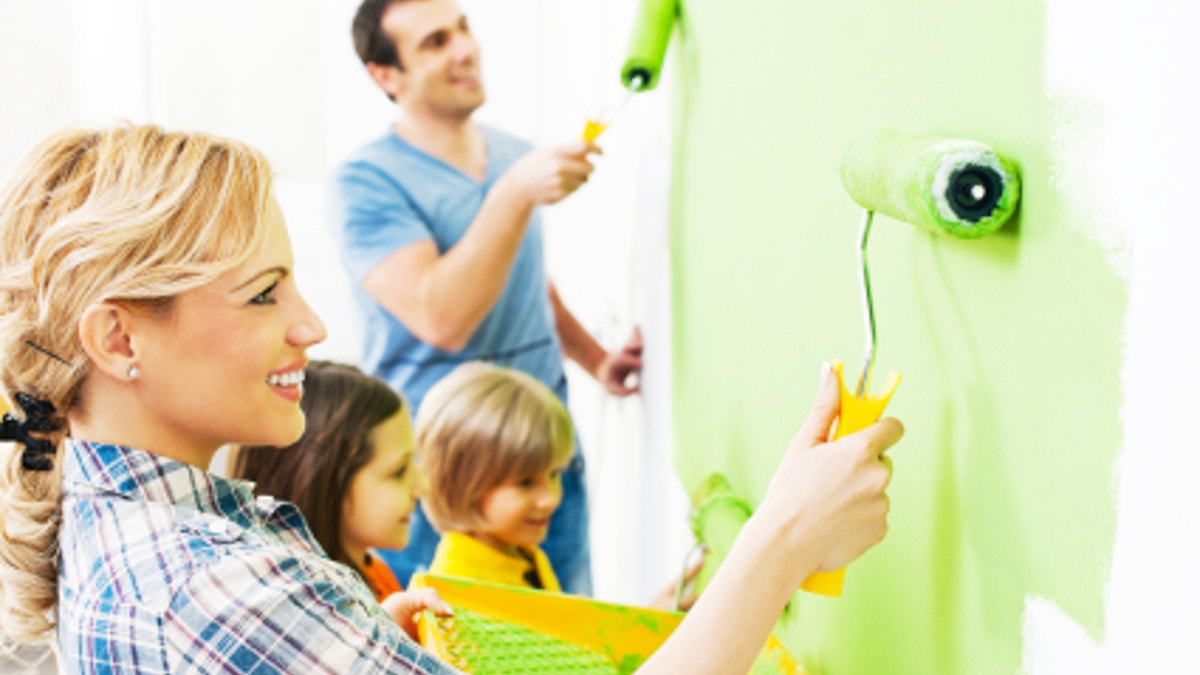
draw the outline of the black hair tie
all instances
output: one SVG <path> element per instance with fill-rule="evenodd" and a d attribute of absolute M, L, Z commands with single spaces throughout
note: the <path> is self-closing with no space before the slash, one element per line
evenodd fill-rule
<path fill-rule="evenodd" d="M 53 467 L 51 459 L 55 453 L 55 446 L 50 440 L 32 436 L 30 432 L 51 432 L 59 429 L 60 425 L 50 417 L 56 413 L 56 409 L 50 402 L 18 392 L 15 396 L 17 404 L 25 414 L 25 419 L 19 420 L 10 412 L 5 413 L 0 421 L 0 440 L 15 441 L 24 445 L 25 449 L 22 454 L 22 465 L 25 470 L 34 471 L 50 471 Z"/>

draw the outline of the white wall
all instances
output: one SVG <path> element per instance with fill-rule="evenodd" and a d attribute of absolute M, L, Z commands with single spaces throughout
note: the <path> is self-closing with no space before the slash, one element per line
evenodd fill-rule
<path fill-rule="evenodd" d="M 353 52 L 348 27 L 358 0 L 64 0 L 54 3 L 0 0 L 0 175 L 6 176 L 26 149 L 45 134 L 70 122 L 127 119 L 216 132 L 247 140 L 264 150 L 277 168 L 279 197 L 292 234 L 301 289 L 328 325 L 330 338 L 311 355 L 355 362 L 359 343 L 348 287 L 323 220 L 323 181 L 333 166 L 355 146 L 384 132 L 395 112 L 369 80 Z M 594 566 L 598 596 L 628 602 L 643 601 L 677 569 L 689 545 L 685 500 L 670 465 L 669 400 L 669 313 L 666 303 L 669 90 L 635 97 L 619 124 L 602 139 L 606 152 L 591 183 L 565 203 L 547 210 L 548 267 L 567 303 L 606 347 L 619 347 L 635 324 L 643 324 L 647 341 L 646 397 L 618 402 L 604 395 L 584 373 L 571 368 L 572 408 L 591 464 Z M 618 96 L 620 63 L 635 0 L 462 0 L 481 43 L 489 101 L 478 118 L 543 143 L 576 138 L 588 113 Z"/>
<path fill-rule="evenodd" d="M 1074 200 L 1075 222 L 1089 223 L 1089 232 L 1113 251 L 1113 266 L 1130 281 L 1123 377 L 1125 443 L 1116 486 L 1118 517 L 1111 575 L 1107 590 L 1107 634 L 1097 643 L 1048 600 L 1028 598 L 1025 624 L 1027 672 L 1035 675 L 1065 673 L 1200 673 L 1196 644 L 1200 631 L 1200 444 L 1195 422 L 1200 406 L 1200 323 L 1196 261 L 1200 246 L 1200 220 L 1189 202 L 1196 195 L 1197 159 L 1200 154 L 1200 96 L 1195 89 L 1200 50 L 1195 34 L 1200 12 L 1194 4 L 1161 0 L 1137 2 L 1048 0 L 1047 87 L 1062 113 L 1057 125 L 1056 178 Z"/>

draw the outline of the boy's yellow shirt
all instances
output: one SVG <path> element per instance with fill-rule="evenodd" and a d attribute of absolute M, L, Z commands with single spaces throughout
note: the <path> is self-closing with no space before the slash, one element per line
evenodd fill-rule
<path fill-rule="evenodd" d="M 529 588 L 534 587 L 526 577 L 531 566 L 529 561 L 507 555 L 463 533 L 449 532 L 442 536 L 429 570 L 429 573 Z M 533 566 L 546 591 L 562 593 L 559 582 L 544 552 L 539 547 L 529 551 L 533 560 Z"/>

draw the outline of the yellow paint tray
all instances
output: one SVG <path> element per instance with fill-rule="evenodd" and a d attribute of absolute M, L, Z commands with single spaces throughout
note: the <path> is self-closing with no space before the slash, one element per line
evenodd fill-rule
<path fill-rule="evenodd" d="M 683 614 L 604 602 L 582 597 L 429 574 L 414 575 L 411 588 L 433 588 L 454 609 L 455 617 L 442 618 L 424 611 L 418 626 L 422 645 L 464 672 L 482 675 L 625 675 L 633 672 L 665 641 L 682 620 Z M 751 670 L 754 675 L 803 675 L 803 669 L 772 635 Z"/>

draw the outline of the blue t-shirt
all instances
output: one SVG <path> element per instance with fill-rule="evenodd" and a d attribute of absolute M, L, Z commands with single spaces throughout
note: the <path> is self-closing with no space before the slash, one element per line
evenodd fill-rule
<path fill-rule="evenodd" d="M 561 346 L 548 296 L 540 213 L 534 209 L 502 295 L 460 352 L 447 352 L 423 342 L 365 291 L 362 284 L 369 272 L 398 248 L 431 238 L 441 255 L 457 243 L 473 222 L 489 189 L 532 146 L 504 132 L 480 125 L 487 149 L 487 172 L 482 183 L 404 141 L 391 131 L 355 152 L 334 174 L 330 205 L 330 225 L 354 287 L 354 294 L 364 322 L 363 369 L 385 380 L 409 399 L 415 410 L 430 387 L 459 364 L 473 360 L 484 360 L 521 370 L 539 379 L 566 401 L 566 389 Z"/>

